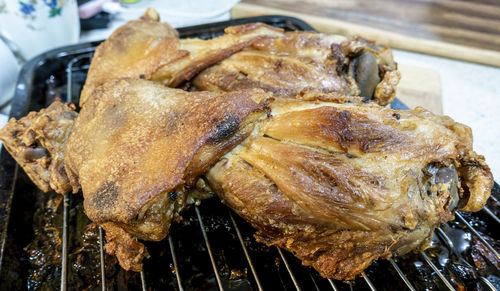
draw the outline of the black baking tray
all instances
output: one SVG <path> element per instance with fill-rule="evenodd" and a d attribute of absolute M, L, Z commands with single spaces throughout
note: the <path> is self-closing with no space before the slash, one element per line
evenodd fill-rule
<path fill-rule="evenodd" d="M 35 236 L 33 224 L 35 219 L 33 214 L 40 204 L 40 198 L 55 193 L 43 194 L 32 184 L 4 148 L 0 155 L 0 275 L 14 278 L 0 290 L 7 285 L 11 289 L 27 289 L 26 269 L 27 263 L 25 246 Z M 21 118 L 31 111 L 37 111 L 47 106 L 57 98 L 76 103 L 85 80 L 91 57 L 100 41 L 95 41 L 54 49 L 38 56 L 25 64 L 20 73 L 11 108 L 10 117 Z M 185 220 L 181 223 L 172 225 L 171 231 L 180 264 L 181 276 L 185 277 L 184 290 L 217 290 L 216 285 L 206 253 L 193 208 L 184 211 Z M 216 199 L 210 199 L 202 202 L 200 210 L 222 273 L 228 273 L 234 268 L 243 270 L 245 263 L 232 225 L 228 221 L 229 210 Z M 237 215 L 233 215 L 241 229 L 244 241 L 255 261 L 262 269 L 259 274 L 269 290 L 295 290 L 295 285 L 288 275 L 287 270 L 275 250 L 256 243 L 252 237 L 253 229 Z M 227 26 L 256 22 L 261 22 L 289 30 L 314 30 L 311 26 L 299 19 L 283 16 L 260 16 L 177 29 L 182 38 L 196 37 L 206 39 L 221 35 Z M 176 289 L 175 277 L 170 270 L 172 262 L 164 258 L 164 254 L 170 250 L 165 239 L 163 242 L 147 245 L 153 257 L 147 261 L 145 266 L 148 289 Z M 398 263 L 419 290 L 434 286 L 438 289 L 446 289 L 429 268 L 420 268 L 414 269 L 412 264 L 419 262 L 418 258 L 412 256 Z M 406 287 L 386 261 L 379 261 L 365 271 L 378 289 L 387 290 Z M 300 267 L 300 262 L 289 254 L 285 254 L 298 282 L 304 290 L 323 290 L 331 287 L 330 283 L 309 268 Z M 496 231 L 496 223 L 490 218 L 480 213 L 465 216 L 483 233 L 492 237 L 498 242 L 500 238 Z M 241 279 L 231 280 L 223 279 L 226 289 L 241 290 L 258 289 L 248 269 Z M 366 282 L 359 278 L 347 283 L 335 282 L 338 289 L 368 289 Z M 120 276 L 130 276 L 128 289 L 138 289 L 137 276 L 128 272 L 114 270 Z M 81 198 L 72 198 L 71 211 L 81 211 Z M 397 99 L 390 106 L 395 109 L 409 109 Z M 70 71 L 72 88 L 67 87 L 69 62 L 76 69 Z M 496 183 L 492 195 L 500 199 L 500 189 Z M 69 289 L 83 287 L 70 280 Z M 490 204 L 490 207 L 498 217 L 498 205 Z M 60 276 L 60 270 L 54 269 L 52 276 Z M 125 285 L 117 286 L 113 289 L 125 289 Z"/>

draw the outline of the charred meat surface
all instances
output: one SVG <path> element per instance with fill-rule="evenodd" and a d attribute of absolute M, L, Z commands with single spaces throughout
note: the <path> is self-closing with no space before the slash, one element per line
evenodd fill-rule
<path fill-rule="evenodd" d="M 210 40 L 191 39 L 179 40 L 176 31 L 166 24 L 159 23 L 158 14 L 149 9 L 144 16 L 120 28 L 97 49 L 80 102 L 83 110 L 77 115 L 72 105 L 56 102 L 48 108 L 17 121 L 12 119 L 0 134 L 6 146 L 37 186 L 46 191 L 53 189 L 59 193 L 82 189 L 86 215 L 106 230 L 106 249 L 127 270 L 140 271 L 149 254 L 141 240 L 161 241 L 167 234 L 172 221 L 180 220 L 179 213 L 189 201 L 200 199 L 211 191 L 200 176 L 208 173 L 208 181 L 220 198 L 257 229 L 256 239 L 270 246 L 278 246 L 291 251 L 306 265 L 315 267 L 323 277 L 338 279 L 353 279 L 375 259 L 426 248 L 437 225 L 453 219 L 455 209 L 474 211 L 482 209 L 494 182 L 483 157 L 473 152 L 471 129 L 448 118 L 434 115 L 420 108 L 408 111 L 395 111 L 379 106 L 388 104 L 394 97 L 399 74 L 390 50 L 358 37 L 349 38 L 306 32 L 287 32 L 259 23 L 228 27 L 223 36 Z M 95 260 L 85 253 L 74 253 L 78 261 Z M 211 91 L 189 92 L 167 86 Z M 95 228 L 88 233 L 89 240 L 95 239 Z M 87 272 L 84 280 L 94 280 Z"/>
<path fill-rule="evenodd" d="M 376 258 L 390 258 L 393 253 L 404 254 L 410 251 L 427 248 L 435 229 L 439 224 L 453 219 L 457 205 L 469 211 L 480 210 L 490 195 L 493 179 L 484 159 L 473 152 L 470 129 L 447 118 L 434 115 L 422 109 L 398 111 L 399 119 L 393 117 L 395 111 L 372 105 L 357 105 L 277 100 L 272 106 L 272 118 L 261 123 L 258 131 L 236 148 L 210 170 L 207 177 L 216 194 L 228 205 L 257 229 L 256 237 L 258 241 L 290 250 L 307 266 L 313 266 L 324 277 L 341 280 L 354 278 Z M 475 174 L 462 174 L 471 171 Z"/>
<path fill-rule="evenodd" d="M 107 232 L 109 252 L 116 253 L 122 266 L 131 270 L 141 270 L 142 258 L 148 255 L 145 249 L 136 239 L 161 240 L 166 236 L 171 222 L 185 204 L 188 190 L 196 183 L 197 177 L 206 172 L 220 157 L 228 152 L 250 134 L 256 121 L 266 116 L 266 100 L 270 95 L 261 90 L 244 91 L 228 93 L 190 92 L 165 87 L 158 83 L 145 80 L 122 79 L 107 83 L 96 90 L 78 116 L 66 146 L 66 165 L 79 179 L 84 197 L 85 212 L 92 221 L 103 225 Z"/>
<path fill-rule="evenodd" d="M 385 105 L 391 102 L 395 96 L 395 89 L 400 77 L 390 49 L 386 47 L 377 47 L 372 43 L 358 37 L 348 38 L 336 35 L 328 35 L 311 32 L 301 32 L 295 31 L 282 33 L 278 36 L 265 37 L 255 42 L 250 46 L 217 64 L 203 71 L 195 78 L 193 83 L 198 90 L 221 91 L 229 91 L 253 88 L 260 88 L 273 93 L 280 97 L 293 98 L 307 100 L 312 94 L 317 97 L 324 93 L 334 93 L 351 96 L 361 96 L 375 99 L 381 105 Z"/>
<path fill-rule="evenodd" d="M 226 28 L 225 35 L 211 40 L 191 39 L 179 39 L 177 31 L 167 24 L 159 22 L 159 17 L 155 10 L 149 9 L 140 19 L 131 21 L 117 29 L 111 36 L 98 47 L 94 56 L 88 73 L 87 80 L 80 97 L 80 106 L 87 102 L 93 91 L 99 86 L 110 80 L 127 77 L 141 79 L 153 80 L 172 87 L 177 87 L 184 81 L 189 80 L 202 70 L 226 58 L 248 46 L 262 37 L 280 34 L 282 30 L 260 23 L 256 23 Z"/>
<path fill-rule="evenodd" d="M 78 192 L 79 186 L 76 177 L 67 172 L 64 163 L 64 148 L 75 119 L 77 115 L 73 104 L 56 101 L 47 108 L 43 109 L 39 112 L 31 112 L 27 116 L 17 120 L 13 118 L 0 130 L 0 138 L 6 148 L 24 170 L 30 178 L 42 191 L 46 192 L 53 190 L 61 194 L 72 191 L 74 193 Z"/>
<path fill-rule="evenodd" d="M 80 107 L 84 104 L 96 88 L 110 80 L 126 77 L 156 81 L 171 87 L 177 87 L 196 77 L 194 84 L 198 90 L 219 91 L 231 91 L 254 88 L 260 88 L 283 97 L 304 99 L 311 93 L 334 93 L 372 98 L 382 105 L 386 105 L 394 99 L 400 76 L 390 48 L 377 46 L 372 42 L 359 37 L 348 38 L 343 36 L 321 34 L 313 32 L 289 32 L 261 23 L 253 23 L 225 28 L 225 35 L 209 40 L 193 39 L 179 39 L 176 31 L 166 23 L 160 23 L 158 15 L 154 10 L 148 10 L 140 19 L 134 20 L 119 28 L 97 48 L 80 99 Z"/>
<path fill-rule="evenodd" d="M 122 77 L 136 77 L 134 78 L 148 77 L 161 66 L 177 59 L 185 56 L 187 52 L 178 51 L 177 31 L 168 24 L 159 22 L 159 15 L 153 9 L 149 9 L 146 13 L 137 20 L 133 20 L 115 30 L 109 38 L 97 47 L 87 77 L 85 84 L 80 97 L 80 107 L 84 104 L 95 89 L 107 81 Z M 166 51 L 170 53 L 163 53 Z"/>

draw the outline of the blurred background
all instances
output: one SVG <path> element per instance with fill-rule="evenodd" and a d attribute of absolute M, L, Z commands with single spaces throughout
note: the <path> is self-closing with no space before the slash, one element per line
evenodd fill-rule
<path fill-rule="evenodd" d="M 125 0 L 120 1 L 104 0 L 27 0 L 23 1 L 0 0 L 0 128 L 7 120 L 10 109 L 9 105 L 15 89 L 18 75 L 24 63 L 47 50 L 76 43 L 103 40 L 122 24 L 141 15 L 147 7 L 153 7 L 159 12 L 160 18 L 175 27 L 182 27 L 237 18 L 267 14 L 274 14 L 294 16 L 307 22 L 320 32 L 348 35 L 357 34 L 394 48 L 394 56 L 403 75 L 397 96 L 410 107 L 422 106 L 436 113 L 444 114 L 471 127 L 474 135 L 474 149 L 484 155 L 495 177 L 500 177 L 500 113 L 500 2 L 493 0 L 459 1 L 437 0 L 422 0 L 412 1 L 390 0 L 373 1 L 367 0 L 307 0 L 299 1 L 277 0 L 218 0 L 197 1 Z"/>

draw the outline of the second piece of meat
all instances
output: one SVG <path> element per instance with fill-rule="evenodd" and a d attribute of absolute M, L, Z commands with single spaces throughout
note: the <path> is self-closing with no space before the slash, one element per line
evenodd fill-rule
<path fill-rule="evenodd" d="M 322 276 L 339 280 L 352 279 L 377 258 L 389 258 L 394 253 L 400 254 L 427 248 L 435 229 L 439 224 L 453 219 L 456 207 L 469 211 L 478 211 L 483 207 L 490 194 L 493 181 L 491 173 L 483 158 L 472 151 L 472 137 L 470 129 L 446 117 L 437 116 L 422 109 L 398 111 L 371 105 L 285 101 L 279 100 L 272 104 L 272 117 L 260 124 L 260 128 L 210 170 L 207 177 L 216 194 L 229 206 L 257 229 L 256 238 L 263 243 L 284 248 L 294 253 L 305 265 L 314 267 Z"/>

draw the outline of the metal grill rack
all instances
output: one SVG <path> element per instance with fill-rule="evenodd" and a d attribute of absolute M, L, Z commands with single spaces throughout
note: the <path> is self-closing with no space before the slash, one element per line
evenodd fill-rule
<path fill-rule="evenodd" d="M 284 290 L 343 290 L 347 289 L 362 290 L 366 289 L 377 290 L 376 286 L 365 272 L 362 273 L 361 278 L 349 283 L 320 278 L 313 269 L 301 267 L 296 263 L 292 265 L 289 261 L 292 257 L 278 248 L 275 248 L 287 272 L 290 283 L 282 285 Z M 229 223 L 237 238 L 248 267 L 248 281 L 252 281 L 251 287 L 255 290 L 267 290 L 266 285 L 270 281 L 260 279 L 261 273 L 267 271 L 259 269 L 253 262 L 253 258 L 248 251 L 247 244 L 250 234 L 241 230 L 239 225 L 246 222 L 238 221 L 231 210 L 221 206 L 218 211 L 226 210 L 227 214 L 225 218 Z M 205 225 L 206 218 L 201 214 L 203 206 L 193 206 L 194 214 L 190 213 L 198 223 L 207 255 L 206 259 L 210 261 L 215 279 L 216 285 L 219 290 L 236 290 L 226 283 L 221 277 L 216 256 L 212 248 L 208 233 L 210 228 Z M 174 246 L 174 237 L 177 233 L 173 230 L 171 235 L 167 237 L 170 258 L 173 265 L 173 272 L 175 276 L 177 290 L 184 290 L 183 275 L 179 267 L 178 261 L 183 259 L 176 256 L 176 250 Z M 436 265 L 425 250 L 419 254 L 424 261 L 434 272 L 443 285 L 435 285 L 440 290 L 456 290 L 454 286 L 444 273 L 441 268 Z M 460 213 L 456 213 L 456 219 L 474 235 L 500 260 L 500 256 L 494 248 Z M 410 291 L 419 289 L 410 281 L 394 259 L 388 259 L 393 269 L 391 273 L 398 274 L 391 279 L 400 281 L 400 285 L 404 284 Z M 438 228 L 436 232 L 440 243 L 444 245 L 451 250 L 454 249 L 453 240 L 442 228 Z M 101 290 L 106 290 L 106 279 L 104 272 L 103 232 L 99 228 L 101 260 Z M 498 290 L 485 276 L 479 276 L 478 279 L 484 290 Z M 64 276 L 68 261 L 63 260 L 61 283 L 61 290 L 67 290 L 68 287 Z M 64 226 L 67 227 L 68 223 L 66 222 L 69 205 L 68 200 L 70 196 L 66 196 L 64 206 Z M 145 272 L 141 272 L 141 277 L 142 290 L 148 290 Z M 63 237 L 63 252 L 68 250 L 67 239 Z M 304 283 L 304 274 L 297 276 L 298 269 L 311 279 Z M 491 210 L 483 210 L 483 214 L 490 215 Z M 498 217 L 494 214 L 490 217 L 496 221 Z M 214 207 L 207 207 L 206 211 L 211 211 Z M 494 194 L 498 196 L 498 186 Z M 219 203 L 217 200 L 208 203 Z M 496 200 L 495 195 L 491 200 Z"/>
<path fill-rule="evenodd" d="M 154 243 L 154 247 L 150 250 L 152 258 L 145 262 L 144 271 L 140 273 L 140 284 L 143 290 L 169 289 L 176 290 L 355 290 L 390 290 L 398 288 L 406 288 L 412 290 L 430 289 L 435 290 L 453 290 L 461 284 L 463 278 L 450 271 L 455 264 L 475 264 L 468 258 L 453 258 L 452 253 L 456 253 L 457 243 L 456 231 L 460 232 L 470 244 L 477 239 L 500 263 L 500 255 L 497 250 L 500 238 L 495 231 L 500 225 L 499 212 L 500 187 L 496 184 L 487 206 L 477 214 L 457 213 L 455 222 L 444 224 L 436 230 L 433 249 L 405 257 L 376 261 L 358 278 L 349 282 L 336 281 L 320 277 L 314 269 L 301 266 L 299 261 L 289 253 L 278 248 L 269 248 L 255 242 L 252 236 L 253 232 L 251 226 L 214 198 L 202 201 L 201 205 L 193 205 L 183 213 L 184 220 L 180 223 L 171 225 L 171 234 L 162 242 Z M 77 96 L 81 85 L 97 43 L 93 43 L 65 53 L 59 50 L 55 58 L 65 60 L 66 74 L 66 101 L 78 103 L 72 97 Z M 272 16 L 247 19 L 191 28 L 179 29 L 181 37 L 193 37 L 210 38 L 221 34 L 225 26 L 260 21 L 292 30 L 311 29 L 308 25 L 296 19 Z M 68 254 L 71 242 L 68 238 L 71 222 L 70 214 L 73 197 L 69 193 L 63 198 L 62 229 L 62 243 L 60 285 L 60 290 L 71 290 L 72 286 L 68 282 L 68 267 L 71 263 Z M 478 273 L 474 281 L 477 287 L 486 290 L 498 290 L 500 285 L 500 271 L 495 269 L 489 273 Z M 100 275 L 100 289 L 105 290 L 112 288 L 107 283 L 103 230 L 99 227 Z M 448 250 L 450 260 L 443 264 L 439 254 L 433 250 Z M 23 102 L 33 102 L 32 97 L 28 96 Z M 13 183 L 1 186 L 5 188 L 13 187 Z M 3 245 L 6 237 L 0 237 Z M 15 172 L 9 176 L 16 179 Z M 8 201 L 12 200 L 12 193 Z"/>

